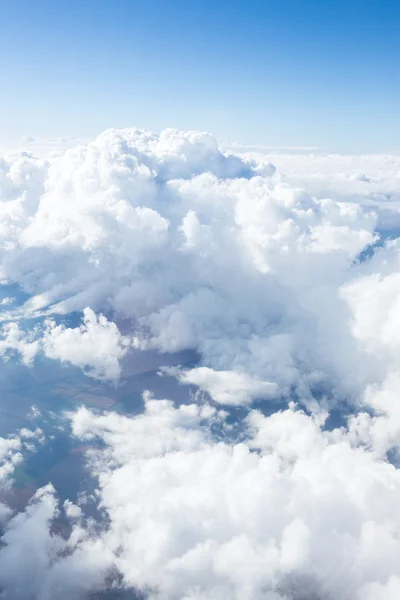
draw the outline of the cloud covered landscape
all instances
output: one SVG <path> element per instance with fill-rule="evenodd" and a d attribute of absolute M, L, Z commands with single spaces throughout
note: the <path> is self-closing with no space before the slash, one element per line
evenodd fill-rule
<path fill-rule="evenodd" d="M 118 393 L 144 356 L 154 357 L 154 379 L 140 390 L 142 404 L 131 410 L 88 404 L 78 394 L 75 406 L 53 408 L 49 416 L 28 404 L 30 427 L 12 426 L 0 440 L 0 484 L 7 490 L 1 498 L 0 599 L 144 598 L 151 600 L 396 600 L 400 597 L 400 475 L 398 456 L 400 433 L 400 218 L 400 157 L 396 155 L 346 155 L 263 150 L 220 145 L 211 134 L 167 129 L 158 135 L 142 129 L 109 129 L 90 141 L 39 157 L 25 148 L 0 157 L 0 358 L 7 374 L 12 365 L 33 377 L 45 364 L 80 377 L 105 398 Z M 81 450 L 87 476 L 78 493 L 65 498 L 52 479 L 33 487 L 18 509 L 10 502 L 19 464 L 45 446 L 47 438 L 59 431 Z"/>

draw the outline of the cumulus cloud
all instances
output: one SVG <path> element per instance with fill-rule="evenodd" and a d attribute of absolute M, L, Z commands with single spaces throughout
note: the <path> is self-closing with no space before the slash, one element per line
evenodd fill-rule
<path fill-rule="evenodd" d="M 14 317 L 62 314 L 90 309 L 117 323 L 130 319 L 135 348 L 152 348 L 168 353 L 191 347 L 202 353 L 203 368 L 244 373 L 252 379 L 274 383 L 283 395 L 296 387 L 303 390 L 330 385 L 339 394 L 356 394 L 369 379 L 370 364 L 359 367 L 357 385 L 350 373 L 359 361 L 348 324 L 349 313 L 338 289 L 354 278 L 356 257 L 376 240 L 376 216 L 358 204 L 323 198 L 318 199 L 282 180 L 267 164 L 221 152 L 213 136 L 197 132 L 164 131 L 158 136 L 140 129 L 108 130 L 91 142 L 69 150 L 59 157 L 40 161 L 28 155 L 11 157 L 2 165 L 8 191 L 3 202 L 1 278 L 21 287 L 28 296 L 21 307 L 6 312 L 8 323 L 16 322 Z M 79 335 L 58 324 L 40 345 L 40 350 L 64 359 L 54 337 L 60 333 L 60 344 Z M 109 365 L 92 365 L 87 372 L 103 377 L 119 375 L 117 364 L 124 352 L 118 344 Z M 36 348 L 18 348 L 19 325 L 8 326 L 16 328 L 14 348 L 28 363 Z"/>
<path fill-rule="evenodd" d="M 29 450 L 34 450 L 37 443 L 41 444 L 44 440 L 42 429 L 37 428 L 33 431 L 25 428 L 22 428 L 14 435 L 5 438 L 0 436 L 0 484 L 4 486 L 9 483 L 9 479 L 16 466 L 23 460 L 23 452 Z"/>
<path fill-rule="evenodd" d="M 353 335 L 363 346 L 366 352 L 377 355 L 384 353 L 384 360 L 389 360 L 394 367 L 400 366 L 397 362 L 398 352 L 395 350 L 399 347 L 400 341 L 398 334 L 400 322 L 400 280 L 398 252 L 398 241 L 391 243 L 388 249 L 378 251 L 371 263 L 367 265 L 364 272 L 342 288 L 341 293 L 347 302 L 352 312 L 351 326 Z"/>
<path fill-rule="evenodd" d="M 82 509 L 69 501 L 64 502 L 65 514 L 74 523 L 67 537 L 52 532 L 52 524 L 60 513 L 52 486 L 40 489 L 24 512 L 8 520 L 0 552 L 0 584 L 9 598 L 23 599 L 28 585 L 33 598 L 81 598 L 86 593 L 106 586 L 107 576 L 116 573 L 119 586 L 144 593 L 147 598 L 170 600 L 213 598 L 295 600 L 306 598 L 374 600 L 399 593 L 400 572 L 398 563 L 400 522 L 397 509 L 400 492 L 399 472 L 350 429 L 324 430 L 324 417 L 307 415 L 294 405 L 267 417 L 253 410 L 246 417 L 239 440 L 231 438 L 226 413 L 206 404 L 175 407 L 171 401 L 153 399 L 147 393 L 144 413 L 133 418 L 115 414 L 97 415 L 84 408 L 71 415 L 74 435 L 86 443 L 99 439 L 105 446 L 88 454 L 90 469 L 99 482 L 98 501 L 107 518 L 100 531 L 83 519 Z"/>
<path fill-rule="evenodd" d="M 39 346 L 38 342 L 32 332 L 24 332 L 15 321 L 10 323 L 6 323 L 2 328 L 0 334 L 0 356 L 7 357 L 12 353 L 16 353 L 20 355 L 21 359 L 24 364 L 30 364 L 38 352 Z"/>
<path fill-rule="evenodd" d="M 14 516 L 7 523 L 1 540 L 2 544 L 0 551 L 0 589 L 4 598 L 12 600 L 24 600 L 28 597 L 43 600 L 49 600 L 55 597 L 62 599 L 83 598 L 86 592 L 96 590 L 104 578 L 106 571 L 110 566 L 106 549 L 91 539 L 89 530 L 84 531 L 74 526 L 69 536 L 62 536 L 51 530 L 52 523 L 59 513 L 54 488 L 49 484 L 35 494 L 25 511 Z"/>
<path fill-rule="evenodd" d="M 306 415 L 294 406 L 267 417 L 256 411 L 249 412 L 241 442 L 216 439 L 212 432 L 216 425 L 229 429 L 223 413 L 206 405 L 174 407 L 171 402 L 154 400 L 145 396 L 145 413 L 134 418 L 113 414 L 98 416 L 83 408 L 73 416 L 73 434 L 87 441 L 96 437 L 104 441 L 105 449 L 91 454 L 91 468 L 99 479 L 100 505 L 108 513 L 109 527 L 103 534 L 103 543 L 113 552 L 115 565 L 123 577 L 124 585 L 146 593 L 149 598 L 177 599 L 182 598 L 292 599 L 309 598 L 378 599 L 380 593 L 399 593 L 398 539 L 400 524 L 397 514 L 400 491 L 400 481 L 397 469 L 380 458 L 367 446 L 343 429 L 324 431 L 322 419 Z"/>
<path fill-rule="evenodd" d="M 12 437 L 8 439 L 6 438 L 0 438 L 0 482 L 7 478 L 14 469 L 15 465 L 22 460 L 22 454 L 19 452 L 21 447 L 21 440 L 17 437 Z"/>
<path fill-rule="evenodd" d="M 88 468 L 97 481 L 98 522 L 86 517 L 84 506 L 66 499 L 60 507 L 51 484 L 39 490 L 24 512 L 16 515 L 1 504 L 0 517 L 5 523 L 0 552 L 0 590 L 5 598 L 24 600 L 28 584 L 33 599 L 80 598 L 113 582 L 155 600 L 333 600 L 374 600 L 399 597 L 400 485 L 398 463 L 400 424 L 399 306 L 398 179 L 400 164 L 394 157 L 277 156 L 278 172 L 271 164 L 271 156 L 254 152 L 237 156 L 221 150 L 211 134 L 167 130 L 158 135 L 140 129 L 109 130 L 57 156 L 38 159 L 24 151 L 0 160 L 0 280 L 2 284 L 0 354 L 5 360 L 14 355 L 31 367 L 39 355 L 79 367 L 88 375 L 102 381 L 118 380 L 133 351 L 155 350 L 163 354 L 194 348 L 200 356 L 199 365 L 161 371 L 206 392 L 214 403 L 197 394 L 197 404 L 177 406 L 166 400 L 155 401 L 147 393 L 144 413 L 133 418 L 113 413 L 96 414 L 84 408 L 71 415 L 73 435 L 88 446 Z M 0 471 L 6 479 L 34 440 L 26 429 L 0 443 Z M 286 408 L 269 416 L 250 408 L 253 401 L 279 399 Z M 352 414 L 333 430 L 329 412 L 346 402 Z M 63 535 L 54 532 L 62 519 L 68 523 Z"/>
<path fill-rule="evenodd" d="M 178 376 L 180 382 L 184 384 L 194 384 L 204 391 L 208 392 L 214 401 L 221 404 L 231 405 L 246 404 L 250 403 L 253 399 L 271 397 L 276 391 L 276 385 L 269 382 L 256 379 L 251 377 L 245 373 L 241 373 L 233 371 L 218 371 L 205 367 L 198 367 L 190 370 L 182 371 L 177 370 L 173 368 L 163 368 L 164 373 Z"/>
<path fill-rule="evenodd" d="M 40 351 L 48 358 L 55 359 L 81 368 L 88 375 L 100 380 L 118 380 L 121 370 L 120 361 L 126 353 L 132 342 L 128 336 L 122 336 L 116 324 L 107 320 L 101 313 L 98 317 L 89 307 L 83 310 L 82 324 L 74 328 L 59 324 L 50 319 L 45 320 L 43 327 L 36 326 L 33 330 L 23 331 L 17 323 L 8 323 L 2 328 L 3 339 L 0 338 L 0 354 L 8 357 L 13 353 L 19 354 L 23 363 L 29 365 Z"/>
<path fill-rule="evenodd" d="M 43 339 L 43 353 L 48 357 L 82 367 L 90 375 L 98 379 L 113 380 L 118 379 L 120 374 L 120 360 L 126 354 L 130 341 L 128 337 L 121 335 L 115 323 L 109 321 L 102 315 L 97 316 L 90 308 L 84 309 L 83 324 L 75 328 L 68 328 L 62 325 L 56 325 L 54 321 L 49 321 Z"/>

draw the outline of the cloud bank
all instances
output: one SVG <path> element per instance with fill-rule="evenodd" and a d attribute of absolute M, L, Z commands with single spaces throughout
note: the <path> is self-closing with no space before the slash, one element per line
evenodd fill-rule
<path fill-rule="evenodd" d="M 86 515 L 85 507 L 68 500 L 60 507 L 52 484 L 38 491 L 24 511 L 16 515 L 3 507 L 4 527 L 0 552 L 0 594 L 5 598 L 24 600 L 28 586 L 34 600 L 83 598 L 104 588 L 133 591 L 151 600 L 334 600 L 391 600 L 400 596 L 399 543 L 400 536 L 398 451 L 400 428 L 399 249 L 395 159 L 380 160 L 380 176 L 366 157 L 340 159 L 349 166 L 342 174 L 322 173 L 330 158 L 294 159 L 296 168 L 314 171 L 290 177 L 276 171 L 265 155 L 223 153 L 210 134 L 167 130 L 158 135 L 140 129 L 108 130 L 93 141 L 40 160 L 26 152 L 11 154 L 0 160 L 0 279 L 2 283 L 0 356 L 31 366 L 43 357 L 81 368 L 85 374 L 102 382 L 117 382 L 136 352 L 151 350 L 163 355 L 193 348 L 200 357 L 198 365 L 161 369 L 160 373 L 201 389 L 194 403 L 180 406 L 144 395 L 145 413 L 133 417 L 81 409 L 70 416 L 73 438 L 87 444 L 87 466 L 96 483 L 97 520 Z M 12 437 L 0 443 L 0 457 L 7 479 L 19 457 L 20 437 Z M 333 413 L 344 406 L 339 424 L 331 422 Z M 393 228 L 384 226 L 393 214 Z M 385 180 L 384 162 L 391 172 Z"/>
<path fill-rule="evenodd" d="M 66 151 L 62 156 L 38 160 L 24 152 L 2 160 L 1 280 L 22 290 L 26 301 L 15 310 L 4 304 L 2 354 L 17 351 L 28 364 L 38 352 L 82 366 L 90 375 L 104 379 L 118 379 L 121 363 L 130 346 L 168 352 L 191 348 L 201 353 L 202 367 L 216 371 L 232 371 L 232 378 L 258 381 L 261 396 L 271 383 L 283 397 L 294 391 L 305 397 L 329 388 L 331 397 L 357 397 L 368 382 L 384 377 L 367 357 L 350 325 L 354 309 L 341 291 L 369 267 L 359 263 L 360 254 L 378 241 L 375 212 L 359 204 L 315 197 L 285 182 L 265 160 L 257 162 L 222 153 L 210 134 L 166 130 L 160 136 L 141 130 L 108 130 L 92 142 Z M 36 335 L 23 325 L 23 318 L 57 317 L 51 331 L 39 322 Z M 85 326 L 67 327 L 61 319 L 71 313 L 81 313 Z M 103 336 L 98 355 L 92 351 L 95 331 Z M 108 326 L 94 322 L 101 313 L 111 322 Z M 118 329 L 128 321 L 128 337 Z M 255 397 L 252 385 L 244 400 Z M 104 352 L 108 335 L 110 358 Z"/>
<path fill-rule="evenodd" d="M 25 511 L 9 520 L 0 552 L 0 583 L 7 598 L 24 599 L 28 584 L 34 598 L 81 598 L 90 590 L 101 589 L 111 573 L 118 573 L 118 589 L 132 589 L 150 599 L 200 599 L 216 598 L 286 600 L 313 598 L 324 600 L 335 598 L 370 600 L 395 597 L 400 591 L 399 543 L 400 519 L 397 509 L 400 497 L 400 476 L 396 467 L 381 458 L 382 447 L 378 438 L 371 442 L 375 429 L 389 424 L 392 416 L 384 413 L 373 422 L 354 417 L 347 428 L 325 431 L 323 419 L 308 415 L 293 405 L 268 417 L 253 409 L 246 417 L 241 441 L 229 441 L 230 429 L 225 413 L 207 404 L 175 407 L 172 402 L 145 397 L 145 413 L 133 418 L 115 414 L 97 415 L 85 408 L 71 415 L 73 434 L 87 444 L 100 439 L 104 448 L 91 451 L 88 459 L 91 471 L 98 480 L 98 504 L 107 516 L 100 531 L 82 517 L 81 508 L 67 501 L 63 509 L 73 525 L 67 538 L 52 531 L 51 522 L 59 513 L 53 487 L 48 486 L 37 493 Z M 372 438 L 366 442 L 360 438 L 368 431 Z"/>

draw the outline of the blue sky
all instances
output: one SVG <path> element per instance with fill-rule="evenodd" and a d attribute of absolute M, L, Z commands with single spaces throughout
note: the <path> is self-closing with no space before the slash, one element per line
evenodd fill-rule
<path fill-rule="evenodd" d="M 244 143 L 286 146 L 309 145 L 344 151 L 388 151 L 400 149 L 400 2 L 396 0 L 229 0 L 13 0 L 0 0 L 0 67 L 1 71 L 0 120 L 1 145 L 24 136 L 93 136 L 108 127 L 138 126 L 158 131 L 168 126 L 212 131 L 221 141 L 240 141 Z"/>

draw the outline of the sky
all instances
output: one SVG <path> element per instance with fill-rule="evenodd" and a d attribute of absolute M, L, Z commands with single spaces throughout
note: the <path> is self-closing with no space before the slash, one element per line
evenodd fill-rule
<path fill-rule="evenodd" d="M 93 137 L 108 127 L 140 127 L 159 132 L 167 127 L 210 131 L 221 141 L 278 146 L 314 146 L 339 152 L 390 152 L 399 150 L 400 121 L 397 106 L 400 93 L 399 59 L 400 55 L 400 4 L 395 0 L 324 0 L 218 0 L 149 0 L 145 2 L 134 0 L 36 0 L 0 1 L 0 73 L 2 84 L 0 99 L 0 138 L 2 147 L 15 142 L 24 136 L 45 137 L 71 136 L 81 138 Z"/>
<path fill-rule="evenodd" d="M 270 1 L 0 0 L 0 389 L 0 598 L 15 600 L 81 600 L 91 598 L 167 600 L 396 600 L 400 599 L 400 148 L 397 112 L 400 8 L 398 2 L 289 0 Z"/>

